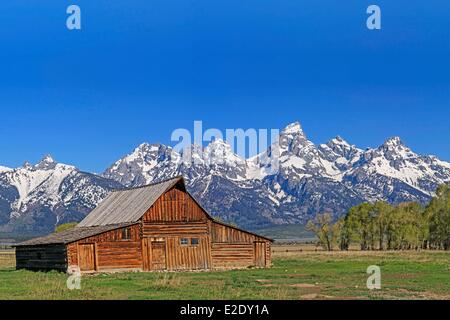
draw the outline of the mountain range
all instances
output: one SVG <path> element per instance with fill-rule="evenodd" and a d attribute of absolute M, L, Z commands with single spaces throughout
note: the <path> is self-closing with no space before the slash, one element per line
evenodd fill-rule
<path fill-rule="evenodd" d="M 300 125 L 297 121 L 281 131 L 278 145 L 273 145 L 257 156 L 246 159 L 235 154 L 228 143 L 218 138 L 205 147 L 193 145 L 189 151 L 194 162 L 182 162 L 183 155 L 162 144 L 143 143 L 127 155 L 117 161 L 102 174 L 82 172 L 74 166 L 57 163 L 51 156 L 47 156 L 38 163 L 33 165 L 27 162 L 21 167 L 14 169 L 0 166 L 0 233 L 18 235 L 45 234 L 53 231 L 55 226 L 66 222 L 79 221 L 94 208 L 114 189 L 144 185 L 180 175 L 185 177 L 189 190 L 208 211 L 225 221 L 232 222 L 246 228 L 256 228 L 275 225 L 304 223 L 319 212 L 330 212 L 336 217 L 343 215 L 351 206 L 367 201 L 383 200 L 393 203 L 416 201 L 426 204 L 431 198 L 437 186 L 450 182 L 450 163 L 440 160 L 434 156 L 419 155 L 406 146 L 398 137 L 390 138 L 379 147 L 363 150 L 347 142 L 339 136 L 324 144 L 316 145 L 307 138 Z M 264 160 L 273 155 L 275 148 L 279 156 L 279 169 L 275 172 L 270 168 L 271 164 Z"/>

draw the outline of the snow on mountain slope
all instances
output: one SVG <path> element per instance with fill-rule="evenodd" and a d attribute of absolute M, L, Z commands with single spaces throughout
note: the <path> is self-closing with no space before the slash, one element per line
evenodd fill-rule
<path fill-rule="evenodd" d="M 302 129 L 300 123 L 296 122 L 286 127 L 281 133 L 277 144 L 270 146 L 268 150 L 255 158 L 251 159 L 252 163 L 260 166 L 260 172 L 267 164 L 263 162 L 258 162 L 258 159 L 265 159 L 276 156 L 279 156 L 279 174 L 297 181 L 303 177 L 311 177 L 320 175 L 336 179 L 341 173 L 328 159 L 322 158 L 319 150 L 306 136 Z M 263 179 L 266 177 L 260 175 L 258 179 Z"/>
<path fill-rule="evenodd" d="M 103 176 L 107 178 L 113 179 L 127 186 L 137 186 L 147 184 L 179 175 L 187 175 L 191 181 L 211 174 L 223 176 L 232 180 L 245 180 L 246 172 L 246 160 L 241 158 L 232 151 L 230 145 L 222 140 L 218 139 L 213 141 L 205 148 L 194 145 L 185 150 L 185 158 L 170 147 L 157 144 L 151 144 L 145 143 L 141 145 L 128 155 L 119 160 L 106 170 Z"/>
<path fill-rule="evenodd" d="M 36 165 L 25 163 L 22 167 L 0 173 L 0 221 L 7 226 L 0 226 L 0 231 L 13 231 L 17 228 L 26 229 L 31 232 L 36 229 L 43 230 L 52 230 L 56 224 L 66 221 L 79 221 L 102 200 L 106 197 L 109 192 L 113 189 L 122 187 L 119 183 L 87 173 L 81 172 L 73 166 L 56 163 L 51 156 L 47 156 Z M 40 226 L 39 219 L 43 220 Z"/>
<path fill-rule="evenodd" d="M 325 160 L 332 165 L 334 170 L 342 172 L 348 170 L 354 163 L 358 161 L 364 151 L 355 146 L 350 144 L 338 135 L 337 137 L 331 140 L 326 144 L 322 144 L 318 146 L 321 158 Z"/>
<path fill-rule="evenodd" d="M 7 168 L 9 167 L 0 166 L 0 173 L 11 171 L 13 169 Z"/>
<path fill-rule="evenodd" d="M 377 148 L 368 150 L 363 153 L 361 157 L 345 175 L 347 180 L 352 181 L 365 180 L 365 184 L 364 189 L 370 188 L 370 185 L 374 185 L 373 179 L 377 179 L 378 176 L 385 176 L 393 182 L 386 182 L 382 189 L 378 190 L 379 196 L 386 195 L 386 187 L 391 192 L 395 191 L 393 185 L 397 181 L 405 184 L 428 196 L 432 196 L 438 185 L 450 182 L 450 164 L 442 161 L 433 156 L 423 156 L 415 153 L 403 143 L 399 137 L 395 137 L 387 140 L 384 144 Z"/>
<path fill-rule="evenodd" d="M 131 153 L 127 155 L 123 158 L 115 162 L 110 168 L 106 170 L 103 176 L 107 178 L 115 180 L 126 186 L 134 186 L 145 185 L 157 180 L 177 175 L 180 157 L 177 153 L 173 152 L 173 148 L 158 144 L 154 144 L 144 143 L 139 146 Z"/>
<path fill-rule="evenodd" d="M 240 157 L 233 152 L 230 144 L 220 139 L 216 139 L 207 146 L 204 150 L 203 157 L 205 164 L 209 169 L 213 175 L 222 176 L 231 180 L 237 180 L 239 181 L 246 180 L 247 164 L 246 160 Z"/>
<path fill-rule="evenodd" d="M 15 215 L 22 211 L 27 211 L 27 204 L 31 204 L 40 198 L 36 195 L 45 195 L 46 202 L 50 205 L 54 205 L 59 199 L 58 195 L 59 187 L 64 179 L 77 170 L 74 167 L 61 164 L 56 164 L 52 158 L 48 156 L 35 166 L 33 166 L 27 162 L 23 167 L 6 173 L 6 177 L 9 181 L 11 185 L 18 189 L 19 197 L 12 205 L 13 215 Z"/>

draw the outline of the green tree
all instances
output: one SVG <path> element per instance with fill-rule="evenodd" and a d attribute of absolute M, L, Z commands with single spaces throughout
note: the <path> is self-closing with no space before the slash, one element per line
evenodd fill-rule
<path fill-rule="evenodd" d="M 425 209 L 422 205 L 416 202 L 407 202 L 392 206 L 385 202 L 365 203 L 352 207 L 344 218 L 335 225 L 339 232 L 338 242 L 341 250 L 347 250 L 351 243 L 359 243 L 361 250 L 386 250 L 437 249 L 450 250 L 450 186 L 444 185 L 438 188 L 434 197 Z"/>
<path fill-rule="evenodd" d="M 383 201 L 380 201 L 375 203 L 372 209 L 373 210 L 374 226 L 374 232 L 378 241 L 378 250 L 385 250 L 385 242 L 388 236 L 389 225 L 391 221 L 391 215 L 393 208 L 388 203 Z"/>
<path fill-rule="evenodd" d="M 423 210 L 422 206 L 420 204 L 413 202 L 408 203 L 402 203 L 396 206 L 394 210 L 394 228 L 393 232 L 394 236 L 394 249 L 417 249 L 423 245 L 423 237 L 427 235 L 424 231 L 427 227 L 426 219 L 424 219 Z"/>
<path fill-rule="evenodd" d="M 68 223 L 62 224 L 60 225 L 55 228 L 55 233 L 59 233 L 64 231 L 69 230 L 77 226 L 78 223 L 74 222 L 70 223 Z"/>
<path fill-rule="evenodd" d="M 306 230 L 311 231 L 315 233 L 318 239 L 319 244 L 327 251 L 332 251 L 337 239 L 339 235 L 339 230 L 340 224 L 333 224 L 332 214 L 326 213 L 324 214 L 317 214 L 315 218 L 309 221 L 306 226 Z"/>
<path fill-rule="evenodd" d="M 339 238 L 338 243 L 339 241 L 339 246 L 340 250 L 342 250 L 346 251 L 349 249 L 351 242 L 351 234 L 349 226 L 347 219 L 348 215 L 347 216 L 338 220 Z"/>
<path fill-rule="evenodd" d="M 373 232 L 374 228 L 373 205 L 369 203 L 363 203 L 353 207 L 349 210 L 346 222 L 349 233 L 349 237 L 351 242 L 359 242 L 361 250 L 368 250 L 372 246 L 374 239 Z"/>
<path fill-rule="evenodd" d="M 429 220 L 429 241 L 432 248 L 448 250 L 450 249 L 450 186 L 443 185 L 437 188 L 435 197 L 431 200 L 424 213 Z"/>

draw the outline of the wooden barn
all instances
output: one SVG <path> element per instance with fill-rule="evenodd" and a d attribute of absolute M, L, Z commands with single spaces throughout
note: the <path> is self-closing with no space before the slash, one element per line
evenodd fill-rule
<path fill-rule="evenodd" d="M 209 270 L 255 267 L 264 268 L 271 266 L 271 246 L 272 240 L 214 220 L 186 190 L 183 178 L 179 177 L 159 183 L 141 187 L 113 192 L 77 226 L 70 230 L 25 242 L 16 246 L 16 256 L 17 268 L 41 271 L 54 270 L 66 271 L 79 269 L 83 272 Z"/>

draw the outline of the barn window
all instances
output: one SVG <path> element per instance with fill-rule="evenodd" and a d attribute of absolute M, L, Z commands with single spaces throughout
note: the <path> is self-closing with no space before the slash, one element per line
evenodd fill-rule
<path fill-rule="evenodd" d="M 122 229 L 122 240 L 131 240 L 131 228 L 124 228 L 126 229 Z"/>
<path fill-rule="evenodd" d="M 192 246 L 196 246 L 199 245 L 199 239 L 197 238 L 192 238 L 191 240 L 191 244 Z"/>
<path fill-rule="evenodd" d="M 186 238 L 181 238 L 180 240 L 180 244 L 183 245 L 188 245 L 189 244 L 189 240 Z"/>

